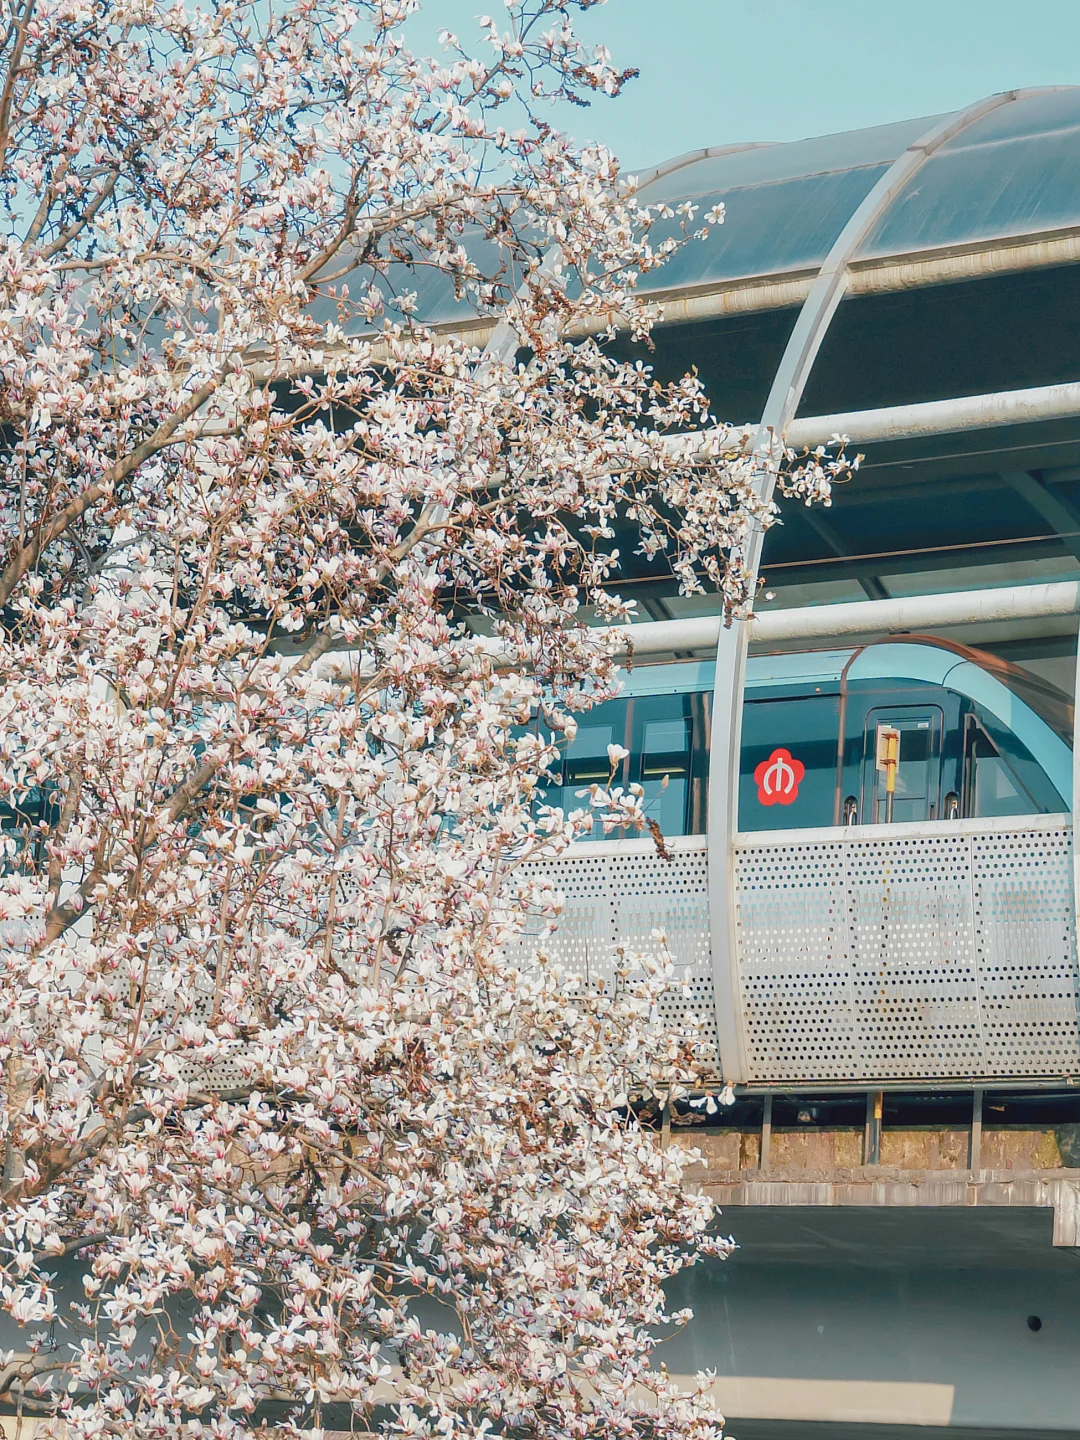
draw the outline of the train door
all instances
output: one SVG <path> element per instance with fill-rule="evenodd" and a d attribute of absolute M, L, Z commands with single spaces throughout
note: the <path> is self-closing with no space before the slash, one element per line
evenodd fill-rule
<path fill-rule="evenodd" d="M 851 811 L 852 796 L 845 805 L 845 819 L 850 823 L 876 824 L 929 821 L 942 818 L 942 746 L 944 715 L 941 707 L 934 705 L 897 705 L 871 708 L 866 715 L 864 731 L 861 800 L 857 813 Z M 890 794 L 888 767 L 882 764 L 883 734 L 898 733 L 898 753 L 893 788 Z M 946 812 L 958 803 L 954 793 L 944 797 Z"/>

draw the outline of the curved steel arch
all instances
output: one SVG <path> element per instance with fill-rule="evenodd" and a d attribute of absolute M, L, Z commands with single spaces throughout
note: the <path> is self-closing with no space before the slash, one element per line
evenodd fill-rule
<path fill-rule="evenodd" d="M 719 1060 L 726 1084 L 744 1083 L 748 1076 L 736 957 L 736 924 L 734 838 L 737 831 L 742 709 L 747 641 L 747 622 L 738 619 L 720 632 L 714 685 L 708 813 L 708 856 L 711 953 Z M 934 125 L 895 160 L 848 220 L 822 265 L 797 320 L 777 370 L 754 441 L 753 453 L 759 460 L 755 482 L 758 497 L 771 500 L 776 478 L 776 450 L 783 445 L 783 433 L 794 417 L 818 352 L 846 289 L 849 266 L 873 226 L 931 154 L 985 114 L 1032 91 L 1011 91 L 984 99 Z M 756 588 L 764 533 L 759 528 L 751 537 L 746 559 L 751 585 Z"/>
<path fill-rule="evenodd" d="M 705 147 L 689 151 L 657 164 L 637 174 L 637 193 L 663 178 L 701 160 L 723 157 L 752 150 L 771 148 L 775 142 L 744 142 L 727 145 Z"/>

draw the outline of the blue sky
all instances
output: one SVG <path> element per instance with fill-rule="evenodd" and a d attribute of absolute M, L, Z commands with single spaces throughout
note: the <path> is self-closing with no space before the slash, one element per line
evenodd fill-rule
<path fill-rule="evenodd" d="M 602 139 L 633 169 L 703 145 L 796 138 L 955 109 L 984 95 L 1014 87 L 1080 83 L 1080 0 L 610 0 L 587 16 L 583 31 L 607 43 L 619 65 L 639 67 L 641 74 L 620 99 L 560 117 L 560 124 L 580 139 Z M 502 12 L 501 0 L 427 0 L 413 46 L 445 25 L 462 37 L 475 32 L 475 15 Z"/>

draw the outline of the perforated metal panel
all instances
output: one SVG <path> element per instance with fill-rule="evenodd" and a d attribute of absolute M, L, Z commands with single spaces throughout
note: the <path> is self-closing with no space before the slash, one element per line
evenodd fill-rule
<path fill-rule="evenodd" d="M 736 841 L 737 971 L 749 1081 L 757 1083 L 972 1081 L 1080 1073 L 1080 990 L 1074 921 L 1071 824 L 1059 817 L 746 835 Z M 568 898 L 562 923 L 544 947 L 566 964 L 604 982 L 611 978 L 614 949 L 648 950 L 651 930 L 661 928 L 691 989 L 691 1000 L 672 994 L 663 1018 L 678 1028 L 689 1008 L 708 1025 L 707 1061 L 716 1062 L 705 841 L 672 841 L 673 859 L 666 862 L 645 844 L 596 845 L 543 867 Z"/>
<path fill-rule="evenodd" d="M 237 1040 L 229 1047 L 230 1053 L 220 1054 L 212 1061 L 194 1052 L 179 1062 L 179 1073 L 193 1088 L 208 1091 L 226 1091 L 243 1086 L 247 1078 L 241 1062 L 244 1041 Z M 208 1024 L 213 1012 L 214 993 L 212 982 L 207 975 L 201 988 L 202 992 L 193 1007 L 191 1019 Z"/>
<path fill-rule="evenodd" d="M 660 1005 L 663 1021 L 674 1030 L 682 1029 L 692 1014 L 705 1037 L 701 1059 L 707 1064 L 716 1064 L 715 1019 L 709 936 L 707 861 L 704 836 L 669 841 L 671 859 L 660 856 L 651 842 L 600 842 L 581 847 L 574 855 L 536 865 L 567 898 L 556 934 L 543 947 L 561 962 L 596 982 L 611 983 L 616 946 L 628 952 L 656 952 L 652 931 L 663 930 L 681 986 L 671 991 Z"/>
<path fill-rule="evenodd" d="M 737 847 L 737 965 L 750 1081 L 874 1081 L 1044 1076 L 1074 1073 L 1080 1066 L 1080 1040 L 1070 827 L 1062 816 L 953 825 L 891 827 L 889 834 L 868 829 L 740 838 Z"/>
<path fill-rule="evenodd" d="M 1065 826 L 1053 829 L 1027 829 L 973 837 L 973 873 L 976 934 L 979 950 L 980 1008 L 988 1047 L 1002 1075 L 1075 1073 L 1080 1066 L 1080 1043 L 1077 1032 L 1077 969 L 1071 833 Z"/>

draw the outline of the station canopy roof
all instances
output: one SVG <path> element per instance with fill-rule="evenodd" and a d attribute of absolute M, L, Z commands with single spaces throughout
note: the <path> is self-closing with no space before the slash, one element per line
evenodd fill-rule
<path fill-rule="evenodd" d="M 688 243 L 667 264 L 643 280 L 642 291 L 667 295 L 699 293 L 772 277 L 814 273 L 852 214 L 893 161 L 947 116 L 932 116 L 799 141 L 712 148 L 693 152 L 638 174 L 640 200 L 675 205 L 691 199 L 702 213 L 723 201 L 728 219 L 706 239 Z M 1052 237 L 1080 229 L 1080 86 L 1026 91 L 969 123 L 931 154 L 883 214 L 855 258 L 854 265 Z M 450 277 L 422 265 L 394 264 L 388 280 L 393 291 L 414 293 L 418 317 L 428 323 L 454 327 L 482 320 L 471 301 L 455 295 Z M 485 272 L 495 274 L 501 261 L 490 241 L 466 237 L 465 245 Z M 315 300 L 312 313 L 327 319 L 338 310 L 332 296 Z"/>
<path fill-rule="evenodd" d="M 993 252 L 1080 236 L 1080 87 L 1021 93 L 968 123 L 928 155 L 886 208 L 852 260 L 856 271 L 897 266 L 902 278 L 842 303 L 805 389 L 800 413 L 812 415 L 908 404 L 1080 379 L 1075 337 L 1080 314 L 1080 256 L 1058 245 L 1036 245 L 1022 260 L 990 258 Z M 831 509 L 784 503 L 780 523 L 766 534 L 760 609 L 1074 578 L 1080 573 L 1080 416 L 1069 420 L 873 445 L 853 482 L 836 488 Z M 896 159 L 950 117 L 934 116 L 831 136 L 686 155 L 640 177 L 643 201 L 725 203 L 727 220 L 704 241 L 685 246 L 650 282 L 664 297 L 698 296 L 815 274 L 851 216 Z M 772 309 L 757 306 L 688 310 L 656 334 L 652 363 L 669 379 L 694 363 L 719 413 L 741 419 L 759 415 L 801 302 L 797 286 Z M 995 649 L 1071 690 L 1076 619 L 1001 624 L 957 637 Z M 682 599 L 659 577 L 643 573 L 637 596 L 653 619 L 715 608 L 713 597 Z M 912 274 L 926 259 L 983 254 L 990 263 L 927 281 Z"/>
<path fill-rule="evenodd" d="M 853 290 L 838 309 L 803 393 L 799 414 L 825 415 L 1080 380 L 1080 87 L 1015 92 L 935 148 L 890 201 L 854 258 Z M 854 482 L 837 487 L 831 509 L 787 503 L 765 540 L 761 609 L 1080 577 L 1080 418 L 1067 419 L 872 445 Z M 648 289 L 665 299 L 666 322 L 655 331 L 648 359 L 660 379 L 676 379 L 695 366 L 717 414 L 741 423 L 759 416 L 810 281 L 859 204 L 904 151 L 951 117 L 934 116 L 796 142 L 699 150 L 637 175 L 644 203 L 695 201 L 700 213 L 723 201 L 727 221 L 647 278 Z M 963 638 L 1028 665 L 1071 690 L 1076 619 L 1048 622 L 1004 622 Z M 642 618 L 668 618 L 716 609 L 715 596 L 682 597 L 663 557 L 639 557 L 630 526 L 618 542 L 626 559 L 617 588 L 642 603 Z M 448 276 L 402 263 L 388 277 L 395 290 L 415 292 L 420 318 L 483 338 L 496 315 L 455 296 Z M 488 274 L 498 269 L 499 256 L 466 238 L 466 246 Z M 637 354 L 630 336 L 611 341 L 616 353 Z"/>
<path fill-rule="evenodd" d="M 818 268 L 849 218 L 892 162 L 947 116 L 928 117 L 801 141 L 699 152 L 658 167 L 656 178 L 642 184 L 640 195 L 645 203 L 695 201 L 705 210 L 723 200 L 729 219 L 705 241 L 685 247 L 655 279 L 667 291 Z M 1080 86 L 1028 92 L 976 119 L 932 153 L 889 206 L 855 257 L 855 263 L 1044 235 L 1080 227 Z"/>

